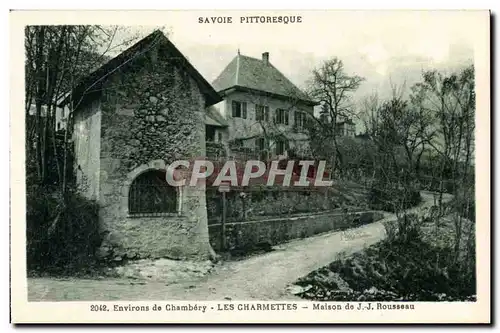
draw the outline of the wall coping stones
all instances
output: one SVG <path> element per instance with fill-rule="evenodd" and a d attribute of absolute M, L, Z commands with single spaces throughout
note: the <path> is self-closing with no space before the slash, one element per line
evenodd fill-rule
<path fill-rule="evenodd" d="M 315 216 L 319 217 L 330 216 L 341 216 L 345 214 L 334 211 L 332 212 L 324 212 L 305 215 L 297 216 L 284 217 L 274 218 L 259 220 L 254 220 L 238 222 L 226 222 L 225 224 L 226 226 L 231 225 L 238 225 L 254 223 L 272 222 L 281 221 L 289 221 L 287 222 L 295 221 L 301 219 L 307 219 Z M 363 211 L 349 212 L 345 215 L 359 215 L 369 213 L 379 213 L 383 214 L 385 212 L 376 210 L 371 210 L 367 211 Z M 208 228 L 222 225 L 221 223 L 216 223 L 212 224 L 208 224 Z"/>

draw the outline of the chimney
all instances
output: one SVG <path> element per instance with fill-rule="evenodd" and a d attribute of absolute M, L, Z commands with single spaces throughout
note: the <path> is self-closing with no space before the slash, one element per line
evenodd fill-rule
<path fill-rule="evenodd" d="M 262 53 L 262 60 L 266 65 L 269 64 L 269 52 L 266 52 Z"/>

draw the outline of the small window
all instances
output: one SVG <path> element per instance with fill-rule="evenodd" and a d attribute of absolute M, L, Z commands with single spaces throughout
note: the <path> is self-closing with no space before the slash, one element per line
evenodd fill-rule
<path fill-rule="evenodd" d="M 247 119 L 247 103 L 245 102 L 232 101 L 232 117 L 239 118 Z"/>
<path fill-rule="evenodd" d="M 129 213 L 133 215 L 144 216 L 153 216 L 158 215 L 160 216 L 165 213 L 177 213 L 177 192 L 176 188 L 169 185 L 166 181 L 166 175 L 165 171 L 157 170 L 151 170 L 140 175 L 131 183 L 129 194 Z"/>
<path fill-rule="evenodd" d="M 215 134 L 216 132 L 214 127 L 212 126 L 206 126 L 206 141 L 209 142 L 214 142 L 215 140 Z"/>
<path fill-rule="evenodd" d="M 344 123 L 341 123 L 336 125 L 336 130 L 339 136 L 343 136 L 344 134 Z"/>
<path fill-rule="evenodd" d="M 255 148 L 258 158 L 262 161 L 264 161 L 268 159 L 268 151 L 265 138 L 257 138 L 255 141 Z"/>
<path fill-rule="evenodd" d="M 263 121 L 268 122 L 269 120 L 269 108 L 268 106 L 260 105 L 256 105 L 256 121 Z"/>
<path fill-rule="evenodd" d="M 288 125 L 289 123 L 289 112 L 288 110 L 280 109 L 276 109 L 276 122 L 277 124 L 281 124 Z"/>
<path fill-rule="evenodd" d="M 233 147 L 238 148 L 244 147 L 243 146 L 243 140 L 241 139 L 235 139 L 233 142 Z"/>
<path fill-rule="evenodd" d="M 352 137 L 355 136 L 355 125 L 351 124 L 350 124 L 347 129 L 347 135 Z"/>
<path fill-rule="evenodd" d="M 265 139 L 263 138 L 257 138 L 256 141 L 256 150 L 260 152 L 265 150 L 266 149 L 265 144 Z"/>
<path fill-rule="evenodd" d="M 218 138 L 218 142 L 222 142 L 223 141 L 223 137 L 221 132 L 218 132 L 217 134 Z"/>
<path fill-rule="evenodd" d="M 300 111 L 297 111 L 293 114 L 295 115 L 294 120 L 294 125 L 297 130 L 299 130 L 304 129 L 306 122 L 306 115 L 305 113 Z"/>
<path fill-rule="evenodd" d="M 283 140 L 281 139 L 276 141 L 276 155 L 284 155 L 288 147 L 286 140 Z"/>

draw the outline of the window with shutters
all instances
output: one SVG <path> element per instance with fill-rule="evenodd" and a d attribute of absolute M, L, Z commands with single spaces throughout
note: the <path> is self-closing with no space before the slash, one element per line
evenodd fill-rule
<path fill-rule="evenodd" d="M 282 139 L 279 139 L 276 141 L 275 148 L 276 155 L 284 155 L 288 148 L 288 143 L 286 140 Z"/>
<path fill-rule="evenodd" d="M 247 103 L 245 102 L 232 101 L 232 117 L 236 118 L 240 118 L 247 119 Z"/>
<path fill-rule="evenodd" d="M 256 141 L 256 150 L 259 152 L 264 151 L 266 148 L 265 143 L 265 139 L 263 138 L 257 138 Z"/>
<path fill-rule="evenodd" d="M 288 110 L 280 109 L 276 109 L 276 122 L 277 124 L 281 124 L 288 125 L 289 123 L 289 112 Z"/>
<path fill-rule="evenodd" d="M 265 122 L 269 121 L 269 108 L 268 106 L 260 105 L 256 105 L 256 121 L 265 121 Z"/>
<path fill-rule="evenodd" d="M 135 216 L 161 216 L 165 214 L 177 213 L 177 189 L 168 184 L 165 177 L 166 175 L 165 171 L 157 170 L 152 170 L 140 174 L 131 184 L 129 192 L 129 214 Z"/>
<path fill-rule="evenodd" d="M 303 112 L 299 111 L 295 111 L 294 116 L 294 125 L 295 129 L 300 130 L 304 129 L 306 122 L 306 114 Z"/>
<path fill-rule="evenodd" d="M 258 158 L 262 161 L 266 161 L 268 158 L 268 153 L 269 153 L 265 138 L 261 137 L 255 140 L 255 149 L 257 153 Z"/>

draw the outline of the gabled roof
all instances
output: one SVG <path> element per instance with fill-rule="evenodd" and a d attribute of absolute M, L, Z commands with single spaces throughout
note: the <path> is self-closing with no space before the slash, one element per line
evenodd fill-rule
<path fill-rule="evenodd" d="M 307 103 L 316 104 L 312 101 L 274 66 L 270 62 L 238 54 L 225 68 L 216 79 L 212 83 L 214 87 L 218 92 L 223 93 L 232 88 L 240 88 L 253 90 L 283 97 L 290 97 L 299 99 Z"/>
<path fill-rule="evenodd" d="M 227 127 L 228 125 L 227 121 L 224 119 L 215 106 L 211 106 L 206 109 L 205 124 L 220 127 Z"/>
<path fill-rule="evenodd" d="M 221 101 L 221 97 L 214 89 L 165 35 L 159 29 L 155 31 L 110 60 L 105 64 L 94 71 L 82 79 L 73 90 L 73 99 L 77 100 L 86 93 L 95 85 L 106 80 L 114 70 L 133 60 L 133 58 L 146 52 L 151 48 L 162 43 L 168 50 L 172 57 L 176 59 L 176 63 L 183 67 L 195 81 L 206 99 L 206 107 L 215 104 Z M 63 100 L 60 105 L 65 105 L 70 102 L 71 93 Z"/>

